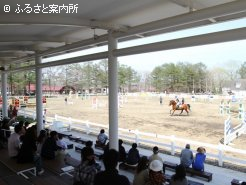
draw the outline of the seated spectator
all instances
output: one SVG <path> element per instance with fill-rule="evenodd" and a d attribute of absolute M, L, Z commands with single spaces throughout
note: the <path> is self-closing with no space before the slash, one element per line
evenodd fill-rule
<path fill-rule="evenodd" d="M 96 144 L 104 146 L 105 145 L 107 140 L 108 140 L 108 136 L 105 134 L 105 130 L 103 129 L 101 129 L 99 135 L 98 134 Z"/>
<path fill-rule="evenodd" d="M 158 147 L 156 146 L 154 147 L 153 148 L 152 152 L 153 150 L 153 154 L 149 157 L 149 161 L 150 163 L 154 160 L 158 160 L 162 162 L 163 164 L 163 162 L 162 158 L 158 155 L 159 151 Z"/>
<path fill-rule="evenodd" d="M 58 134 L 58 140 L 56 142 L 57 146 L 59 146 L 62 150 L 66 150 L 67 148 L 67 144 L 63 139 L 63 138 L 62 134 Z"/>
<path fill-rule="evenodd" d="M 27 130 L 28 126 L 29 128 L 30 122 L 26 121 L 25 121 L 24 124 L 24 129 Z"/>
<path fill-rule="evenodd" d="M 206 154 L 205 156 L 206 151 L 205 148 L 201 147 L 198 147 L 197 150 L 197 152 L 194 160 L 192 164 L 193 169 L 200 171 L 204 171 L 204 162 L 206 158 Z"/>
<path fill-rule="evenodd" d="M 156 145 L 154 148 L 153 146 L 152 152 L 153 150 L 153 154 L 149 157 L 149 163 L 150 163 L 154 160 L 158 160 L 163 163 L 164 162 L 160 156 L 159 155 L 159 149 Z M 163 164 L 163 172 L 165 175 L 165 167 Z"/>
<path fill-rule="evenodd" d="M 103 159 L 103 162 L 105 167 L 105 171 L 100 172 L 96 174 L 95 178 L 94 185 L 130 185 L 130 183 L 127 177 L 122 175 L 120 175 L 119 176 L 118 171 L 116 168 L 118 163 L 118 159 L 119 155 L 117 151 L 113 149 L 110 149 L 105 155 Z"/>
<path fill-rule="evenodd" d="M 40 175 L 44 173 L 44 171 L 42 168 L 42 164 L 40 155 L 36 153 L 37 149 L 36 143 L 37 135 L 36 131 L 37 129 L 36 125 L 33 126 L 27 129 L 27 131 L 23 138 L 23 141 L 17 158 L 19 163 L 23 163 L 34 162 L 37 172 L 38 175 Z"/>
<path fill-rule="evenodd" d="M 48 137 L 47 134 L 46 130 L 40 130 L 39 137 L 38 135 L 37 142 L 37 153 L 41 154 L 41 150 L 44 142 L 47 138 Z"/>
<path fill-rule="evenodd" d="M 86 141 L 85 146 L 86 147 L 82 148 L 81 153 L 82 154 L 84 151 L 85 150 L 87 150 L 87 148 L 92 148 L 93 144 L 93 142 L 89 140 L 90 141 Z M 82 157 L 84 156 L 81 155 L 81 159 L 82 161 Z"/>
<path fill-rule="evenodd" d="M 193 153 L 190 149 L 190 144 L 186 144 L 185 150 L 184 148 L 181 152 L 180 159 L 180 164 L 181 164 L 185 167 L 187 168 L 188 166 L 189 168 L 193 161 Z"/>
<path fill-rule="evenodd" d="M 8 125 L 9 119 L 10 118 L 4 117 L 2 121 L 1 122 L 1 129 L 7 130 L 6 131 L 2 131 L 1 134 L 1 138 L 3 138 L 7 139 L 10 135 L 11 132 L 10 131 L 10 126 Z M 9 132 L 7 131 L 8 130 L 9 130 Z"/>
<path fill-rule="evenodd" d="M 128 155 L 126 160 L 126 164 L 133 165 L 137 165 L 139 161 L 140 157 L 139 152 L 137 148 L 137 144 L 135 143 L 133 143 L 132 146 L 133 147 L 129 150 Z"/>
<path fill-rule="evenodd" d="M 155 160 L 151 162 L 149 166 L 149 182 L 147 182 L 147 185 L 162 185 L 165 181 L 164 175 L 162 171 L 163 167 L 163 163 L 160 162 L 162 161 L 156 160 Z"/>
<path fill-rule="evenodd" d="M 8 117 L 11 118 L 12 118 L 13 105 L 11 103 L 8 108 Z"/>
<path fill-rule="evenodd" d="M 20 143 L 20 138 L 22 130 L 22 126 L 18 124 L 17 124 L 14 129 L 15 132 L 11 134 L 8 140 L 8 149 L 9 157 L 14 158 L 16 158 L 18 154 L 20 147 L 21 141 Z"/>
<path fill-rule="evenodd" d="M 41 152 L 41 156 L 45 158 L 46 159 L 54 159 L 56 155 L 56 151 L 61 148 L 57 146 L 56 142 L 58 138 L 58 133 L 56 131 L 52 131 L 51 130 L 50 135 L 45 141 L 42 147 Z"/>
<path fill-rule="evenodd" d="M 141 157 L 137 167 L 136 174 L 134 176 L 133 185 L 145 185 L 149 180 L 149 175 L 148 177 L 149 173 L 148 166 L 149 162 L 148 158 L 146 156 L 142 156 L 144 157 Z"/>
<path fill-rule="evenodd" d="M 94 183 L 94 179 L 96 174 L 99 170 L 100 169 L 98 165 L 95 161 L 94 150 L 90 147 L 86 147 L 81 154 L 81 164 L 75 169 L 74 178 L 74 185 L 93 185 Z"/>
<path fill-rule="evenodd" d="M 185 167 L 181 164 L 179 165 L 175 168 L 175 174 L 171 177 L 170 184 L 171 185 L 188 185 L 188 182 L 186 176 L 186 171 Z"/>
<path fill-rule="evenodd" d="M 126 153 L 125 149 L 123 145 L 123 140 L 121 139 L 119 139 L 119 162 L 125 162 L 126 158 Z"/>
<path fill-rule="evenodd" d="M 16 118 L 18 113 L 18 111 L 17 106 L 14 106 L 12 112 L 12 118 Z"/>

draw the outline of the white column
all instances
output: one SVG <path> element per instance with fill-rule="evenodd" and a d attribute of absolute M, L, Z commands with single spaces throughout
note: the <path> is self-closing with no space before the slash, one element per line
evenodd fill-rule
<path fill-rule="evenodd" d="M 112 53 L 114 49 L 117 49 L 117 40 L 112 36 L 112 32 L 110 31 L 109 30 L 108 47 L 108 73 L 109 93 L 109 140 L 110 144 L 109 147 L 118 151 L 118 70 L 117 57 L 114 57 Z"/>
<path fill-rule="evenodd" d="M 2 95 L 2 115 L 3 117 L 7 117 L 8 115 L 8 106 L 7 91 L 7 73 L 3 71 L 2 72 L 1 76 L 2 82 L 2 91 L 1 89 Z M 5 65 L 4 67 L 6 67 Z"/>
<path fill-rule="evenodd" d="M 44 129 L 43 128 L 43 110 L 42 93 L 42 69 L 36 66 L 36 72 L 35 70 L 36 76 L 36 111 L 37 127 L 37 132 L 39 135 L 40 130 Z M 36 65 L 41 64 L 42 57 L 36 55 L 35 60 Z"/>

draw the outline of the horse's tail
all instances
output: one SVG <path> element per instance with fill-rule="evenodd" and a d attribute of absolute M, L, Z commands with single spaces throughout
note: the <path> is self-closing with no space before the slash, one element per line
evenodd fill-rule
<path fill-rule="evenodd" d="M 189 110 L 191 111 L 191 107 L 190 104 L 187 104 Z"/>

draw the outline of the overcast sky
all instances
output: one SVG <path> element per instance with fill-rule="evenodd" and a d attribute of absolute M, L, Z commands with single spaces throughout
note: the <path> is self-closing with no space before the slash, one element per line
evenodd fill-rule
<path fill-rule="evenodd" d="M 150 72 L 157 66 L 161 65 L 165 63 L 171 63 L 184 62 L 197 63 L 201 62 L 205 64 L 210 68 L 217 66 L 230 67 L 233 65 L 236 66 L 240 66 L 242 62 L 246 62 L 246 38 L 245 40 L 215 44 L 200 46 L 169 50 L 135 55 L 127 56 L 118 58 L 121 64 L 125 64 L 140 72 Z M 213 25 L 205 26 L 198 28 L 189 29 L 184 31 L 179 31 L 171 33 L 145 38 L 143 38 L 132 41 L 123 42 L 118 44 L 118 48 L 121 48 L 145 44 L 162 41 L 174 39 L 196 35 L 231 29 L 238 28 L 246 27 L 246 18 L 235 21 L 232 21 Z M 68 56 L 75 56 L 84 55 L 88 54 L 107 50 L 107 46 L 102 47 L 94 48 L 88 50 L 77 52 L 74 54 L 68 54 Z M 61 56 L 59 57 L 55 57 L 55 60 L 60 59 L 65 57 Z"/>

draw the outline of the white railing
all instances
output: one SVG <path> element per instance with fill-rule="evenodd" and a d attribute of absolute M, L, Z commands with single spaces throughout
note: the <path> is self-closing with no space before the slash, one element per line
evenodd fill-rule
<path fill-rule="evenodd" d="M 135 142 L 141 145 L 145 145 L 152 146 L 156 145 L 168 151 L 173 155 L 181 151 L 187 143 L 192 144 L 193 148 L 201 146 L 206 147 L 207 155 L 208 158 L 218 161 L 219 166 L 223 166 L 224 162 L 246 166 L 246 150 L 237 149 L 227 146 L 220 144 L 217 145 L 190 140 L 183 138 L 178 138 L 173 135 L 169 136 L 158 134 L 142 132 L 138 130 L 131 130 L 127 129 L 119 128 L 119 137 L 127 141 L 131 142 Z M 101 128 L 105 128 L 104 129 L 108 130 L 108 126 L 106 125 L 85 121 L 74 119 L 70 117 L 66 117 L 55 115 L 55 117 L 46 117 L 46 119 L 57 121 L 64 122 L 67 127 L 67 130 L 74 129 L 83 132 L 87 134 L 98 134 Z M 21 111 L 20 109 L 19 114 L 26 116 L 33 116 L 33 112 L 29 111 Z M 225 152 L 230 152 L 235 154 L 240 157 L 234 157 L 230 156 Z M 64 124 L 60 127 L 64 129 Z M 145 139 L 149 137 L 151 139 Z M 194 149 L 193 152 L 197 152 Z M 52 123 L 51 126 L 52 129 Z"/>

